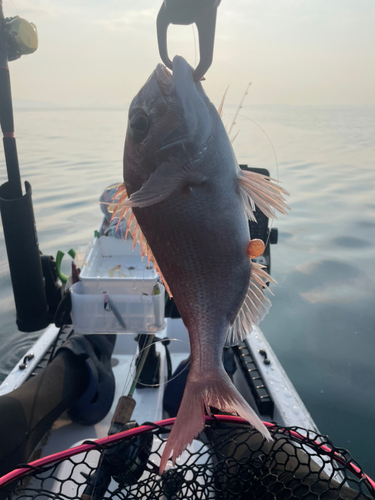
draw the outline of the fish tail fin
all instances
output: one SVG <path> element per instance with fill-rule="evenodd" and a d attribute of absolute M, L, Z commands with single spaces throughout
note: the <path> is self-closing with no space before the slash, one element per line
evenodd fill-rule
<path fill-rule="evenodd" d="M 184 450 L 204 428 L 205 422 L 205 409 L 210 415 L 210 406 L 225 412 L 237 414 L 246 420 L 262 434 L 268 440 L 272 439 L 267 429 L 258 416 L 234 386 L 224 369 L 209 373 L 203 373 L 195 374 L 191 377 L 192 373 L 190 372 L 181 404 L 175 422 L 171 431 L 162 455 L 160 466 L 160 474 L 162 474 L 171 455 L 173 464 Z"/>

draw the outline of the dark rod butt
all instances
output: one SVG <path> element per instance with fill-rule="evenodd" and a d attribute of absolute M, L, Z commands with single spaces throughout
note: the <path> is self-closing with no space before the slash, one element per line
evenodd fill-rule
<path fill-rule="evenodd" d="M 26 193 L 22 197 L 17 197 L 17 187 L 7 182 L 0 186 L 0 208 L 8 257 L 17 315 L 17 326 L 20 331 L 29 332 L 40 330 L 48 326 L 48 309 L 40 255 L 31 196 L 32 192 L 30 183 L 25 182 Z"/>

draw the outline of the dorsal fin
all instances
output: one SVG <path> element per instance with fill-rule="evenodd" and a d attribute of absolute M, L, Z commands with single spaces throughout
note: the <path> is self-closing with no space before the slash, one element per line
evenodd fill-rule
<path fill-rule="evenodd" d="M 221 118 L 222 118 L 223 110 L 223 108 L 227 92 L 228 92 L 229 87 L 229 85 L 225 91 L 220 104 L 218 109 L 218 113 Z"/>
<path fill-rule="evenodd" d="M 261 211 L 269 218 L 277 218 L 274 209 L 286 215 L 286 210 L 290 210 L 284 199 L 283 195 L 289 195 L 289 193 L 279 186 L 277 180 L 271 178 L 255 172 L 242 170 L 238 172 L 238 182 L 245 211 L 250 220 L 255 220 L 254 214 L 255 208 L 254 204 L 258 206 Z"/>
<path fill-rule="evenodd" d="M 169 296 L 169 298 L 172 298 L 172 294 L 170 289 L 164 277 L 156 260 L 150 248 L 146 242 L 147 247 L 148 251 L 148 255 L 150 256 L 150 259 L 153 263 L 156 271 L 159 275 L 162 282 Z"/>
<path fill-rule="evenodd" d="M 122 219 L 124 219 L 126 223 L 126 227 L 125 240 L 129 232 L 133 239 L 133 249 L 134 251 L 137 241 L 139 244 L 142 258 L 146 255 L 149 265 L 152 260 L 156 271 L 159 275 L 162 282 L 171 299 L 172 295 L 170 289 L 166 281 L 141 229 L 132 210 L 126 202 L 129 200 L 124 183 L 120 183 L 110 187 L 117 187 L 117 190 L 109 204 L 108 210 L 112 215 L 112 220 L 118 217 L 119 219 L 116 229 L 118 228 Z"/>
<path fill-rule="evenodd" d="M 276 283 L 270 275 L 263 270 L 265 266 L 252 262 L 249 285 L 245 299 L 233 323 L 228 332 L 226 342 L 226 346 L 230 346 L 237 345 L 252 332 L 252 326 L 258 324 L 265 316 L 268 313 L 271 306 L 271 301 L 264 295 L 264 288 L 272 294 L 266 283 L 271 282 Z"/>

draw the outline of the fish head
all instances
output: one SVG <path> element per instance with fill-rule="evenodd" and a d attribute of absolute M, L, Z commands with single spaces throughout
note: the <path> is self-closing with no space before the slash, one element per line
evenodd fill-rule
<path fill-rule="evenodd" d="M 139 92 L 133 100 L 130 107 L 124 154 L 124 178 L 129 195 L 140 188 L 159 165 L 175 156 L 187 155 L 189 161 L 197 161 L 201 156 L 207 142 L 212 135 L 215 118 L 219 118 L 216 110 L 204 92 L 201 82 L 195 82 L 193 76 L 193 69 L 182 56 L 176 56 L 173 61 L 173 74 L 162 63 L 158 65 Z"/>

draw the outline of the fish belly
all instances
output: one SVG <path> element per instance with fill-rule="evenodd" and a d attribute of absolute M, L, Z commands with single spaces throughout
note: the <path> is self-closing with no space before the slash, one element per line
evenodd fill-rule
<path fill-rule="evenodd" d="M 249 242 L 249 232 L 247 222 L 240 211 L 228 221 L 228 217 L 223 217 L 218 208 L 206 199 L 202 202 L 190 193 L 180 193 L 156 205 L 142 209 L 134 209 L 134 213 L 174 298 L 174 300 L 187 327 L 193 322 L 200 321 L 215 323 L 219 313 L 229 324 L 234 318 L 243 301 L 249 284 L 251 263 L 247 254 L 247 246 Z"/>

